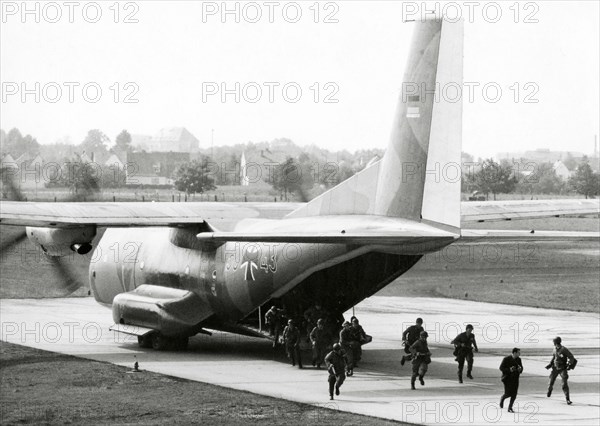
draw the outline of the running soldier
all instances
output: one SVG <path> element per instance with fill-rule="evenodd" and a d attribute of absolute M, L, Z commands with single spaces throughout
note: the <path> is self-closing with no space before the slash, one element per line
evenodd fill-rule
<path fill-rule="evenodd" d="M 473 350 L 478 353 L 478 349 L 473 331 L 473 325 L 467 324 L 465 332 L 461 333 L 450 343 L 456 346 L 455 347 L 454 354 L 458 363 L 458 379 L 459 383 L 463 383 L 462 375 L 464 367 L 465 359 L 467 362 L 467 377 L 473 380 L 472 371 L 474 359 Z"/>
<path fill-rule="evenodd" d="M 405 355 L 402 357 L 400 362 L 403 367 L 406 361 L 411 361 L 412 357 L 410 350 L 411 345 L 419 339 L 421 332 L 425 330 L 422 326 L 423 322 L 422 318 L 416 318 L 416 324 L 409 327 L 403 332 L 402 337 L 402 343 L 404 346 L 404 350 L 407 355 Z"/>
<path fill-rule="evenodd" d="M 513 405 L 518 392 L 519 382 L 519 377 L 523 370 L 522 362 L 520 358 L 520 348 L 513 348 L 512 354 L 504 358 L 499 368 L 502 373 L 501 381 L 504 383 L 504 393 L 500 400 L 500 408 L 503 408 L 505 399 L 510 398 L 508 409 L 508 412 L 513 413 Z"/>
<path fill-rule="evenodd" d="M 562 381 L 562 388 L 568 405 L 571 405 L 570 394 L 568 383 L 568 370 L 574 369 L 577 364 L 577 361 L 572 354 L 566 347 L 562 346 L 562 340 L 560 337 L 556 337 L 553 341 L 555 349 L 554 349 L 552 358 L 550 362 L 545 368 L 547 369 L 551 369 L 547 394 L 547 398 L 551 396 L 553 388 L 556 379 L 560 374 Z"/>
<path fill-rule="evenodd" d="M 302 364 L 300 348 L 300 333 L 298 329 L 294 324 L 294 321 L 290 319 L 286 327 L 283 332 L 283 339 L 285 343 L 286 352 L 288 357 L 292 362 L 292 366 L 296 366 L 296 358 L 298 362 L 298 366 L 301 370 L 303 368 Z"/>
<path fill-rule="evenodd" d="M 412 356 L 412 364 L 413 372 L 411 378 L 411 389 L 415 391 L 415 381 L 418 376 L 421 385 L 424 386 L 424 376 L 428 370 L 428 366 L 431 362 L 431 353 L 428 348 L 427 340 L 428 334 L 426 331 L 421 331 L 419 339 L 411 345 L 410 349 Z"/>
<path fill-rule="evenodd" d="M 329 374 L 328 378 L 329 388 L 330 400 L 334 400 L 333 394 L 335 386 L 335 394 L 340 396 L 340 388 L 345 380 L 346 376 L 345 374 L 346 364 L 344 351 L 339 343 L 335 343 L 333 346 L 333 350 L 325 357 L 325 360 Z"/>

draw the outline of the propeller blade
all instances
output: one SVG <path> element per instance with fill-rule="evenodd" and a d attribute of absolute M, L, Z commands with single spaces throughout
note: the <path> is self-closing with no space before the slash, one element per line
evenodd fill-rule
<path fill-rule="evenodd" d="M 24 229 L 17 234 L 4 240 L 0 246 L 0 253 L 6 253 L 4 252 L 9 251 L 11 250 L 13 246 L 17 245 L 23 241 L 27 238 L 26 231 L 25 233 Z"/>
<path fill-rule="evenodd" d="M 9 200 L 18 201 L 22 201 L 25 199 L 22 194 L 19 188 L 15 185 L 13 173 L 12 174 L 9 167 L 3 167 L 0 171 L 1 180 L 4 187 L 3 189 L 9 188 L 10 195 Z"/>
<path fill-rule="evenodd" d="M 51 263 L 56 273 L 59 277 L 61 281 L 60 289 L 64 290 L 65 295 L 70 295 L 78 289 L 84 285 L 78 281 L 70 270 L 61 258 L 57 257 L 47 256 L 49 263 Z"/>

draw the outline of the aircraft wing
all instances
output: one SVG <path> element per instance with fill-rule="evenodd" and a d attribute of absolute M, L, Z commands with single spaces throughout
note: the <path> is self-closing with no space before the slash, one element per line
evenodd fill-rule
<path fill-rule="evenodd" d="M 246 203 L 204 202 L 173 203 L 165 202 L 96 202 L 88 203 L 66 202 L 27 202 L 1 201 L 0 206 L 0 224 L 30 226 L 66 228 L 91 225 L 121 227 L 178 226 L 208 222 L 234 221 L 250 218 L 260 218 L 279 219 L 298 208 L 302 203 Z M 598 214 L 600 210 L 599 200 L 568 199 L 562 200 L 509 201 L 463 202 L 461 206 L 461 219 L 463 223 L 549 217 L 567 215 Z"/>
<path fill-rule="evenodd" d="M 99 226 L 126 227 L 182 226 L 206 222 L 235 221 L 246 218 L 281 218 L 297 207 L 295 203 L 247 203 L 201 202 L 174 203 L 164 202 L 92 202 L 88 203 L 66 202 L 25 202 L 4 201 L 0 203 L 0 224 L 7 225 L 66 228 L 92 225 Z"/>
<path fill-rule="evenodd" d="M 513 230 L 495 230 L 473 229 L 461 229 L 460 242 L 532 242 L 571 241 L 592 241 L 596 240 L 600 242 L 600 232 L 583 232 L 561 231 Z"/>
<path fill-rule="evenodd" d="M 598 199 L 562 199 L 558 200 L 527 200 L 523 201 L 517 200 L 504 201 L 462 202 L 461 207 L 461 223 L 536 218 L 570 215 L 597 214 L 600 213 L 600 204 Z"/>

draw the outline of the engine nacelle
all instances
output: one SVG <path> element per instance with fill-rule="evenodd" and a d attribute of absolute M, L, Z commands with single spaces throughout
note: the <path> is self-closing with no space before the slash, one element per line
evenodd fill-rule
<path fill-rule="evenodd" d="M 52 228 L 30 227 L 26 228 L 27 237 L 33 242 L 39 245 L 46 254 L 50 256 L 58 257 L 67 255 L 73 252 L 83 255 L 88 253 L 92 248 L 91 243 L 96 234 L 96 226 L 83 226 L 75 228 Z"/>

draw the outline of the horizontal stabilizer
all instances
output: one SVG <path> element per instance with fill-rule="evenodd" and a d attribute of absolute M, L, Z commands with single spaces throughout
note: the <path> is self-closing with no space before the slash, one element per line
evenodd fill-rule
<path fill-rule="evenodd" d="M 400 246 L 405 247 L 414 246 L 427 247 L 429 243 L 434 243 L 446 245 L 456 240 L 459 235 L 430 225 L 404 219 L 370 215 L 339 215 L 335 216 L 321 216 L 317 222 L 312 218 L 298 218 L 275 221 L 244 221 L 234 232 L 201 232 L 196 237 L 202 242 L 230 242 L 297 243 Z"/>

